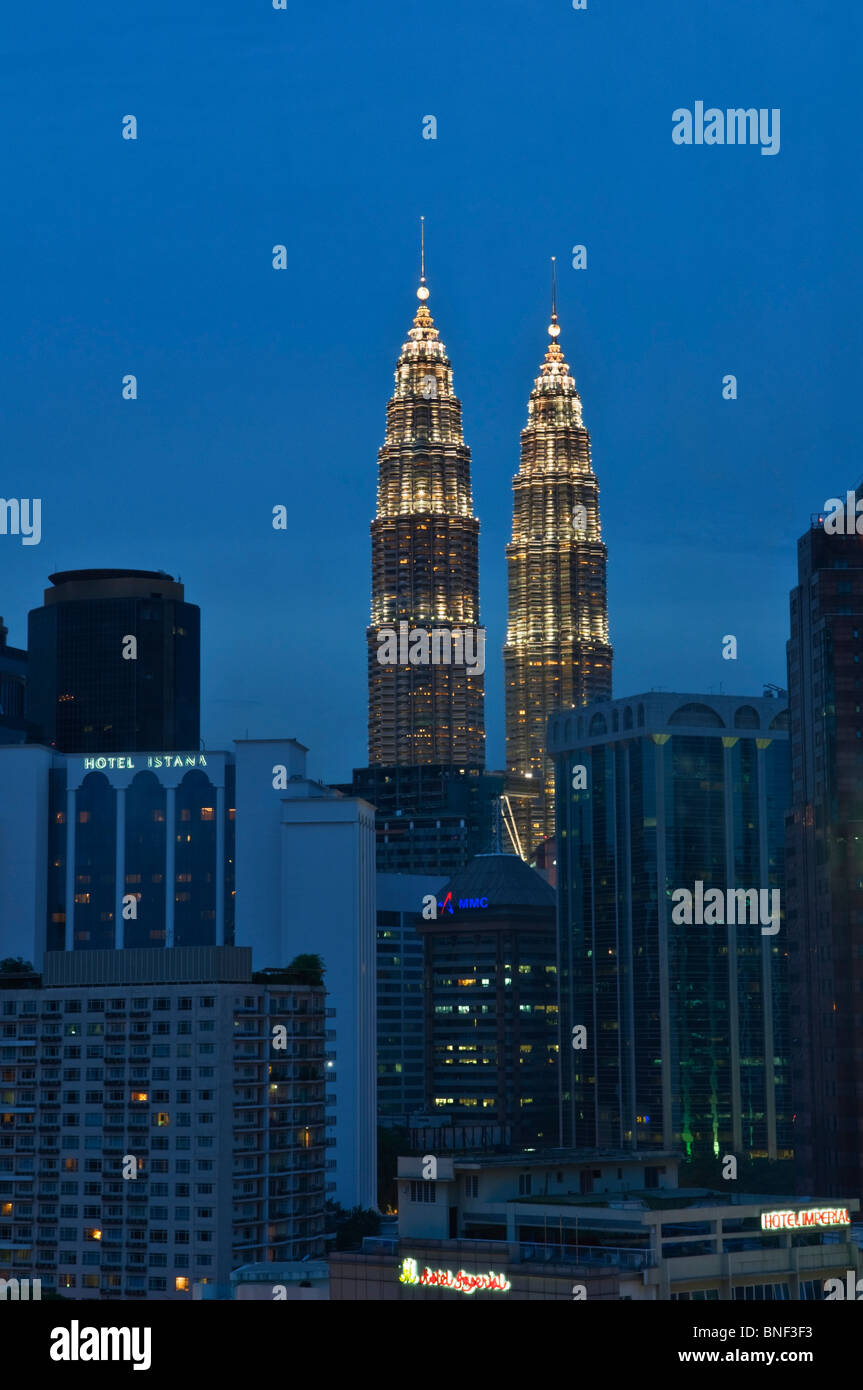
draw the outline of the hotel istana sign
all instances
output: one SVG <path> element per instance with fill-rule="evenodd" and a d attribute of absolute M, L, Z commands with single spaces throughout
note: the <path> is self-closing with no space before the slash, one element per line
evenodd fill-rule
<path fill-rule="evenodd" d="M 110 770 L 135 770 L 164 768 L 204 768 L 208 766 L 205 754 L 179 754 L 165 753 L 161 755 L 149 754 L 141 754 L 117 756 L 88 756 L 83 758 L 83 771 Z"/>

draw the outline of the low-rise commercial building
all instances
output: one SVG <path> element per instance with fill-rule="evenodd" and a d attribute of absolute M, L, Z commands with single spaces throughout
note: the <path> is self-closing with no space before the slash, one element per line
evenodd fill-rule
<path fill-rule="evenodd" d="M 335 1253 L 331 1256 L 331 1299 L 476 1298 L 682 1301 L 777 1301 L 822 1299 L 826 1280 L 860 1274 L 863 1258 L 849 1231 L 860 1200 L 832 1201 L 678 1188 L 678 1155 L 658 1152 L 638 1157 L 628 1150 L 544 1153 L 429 1155 L 399 1159 L 399 1239 L 365 1243 L 361 1254 Z"/>

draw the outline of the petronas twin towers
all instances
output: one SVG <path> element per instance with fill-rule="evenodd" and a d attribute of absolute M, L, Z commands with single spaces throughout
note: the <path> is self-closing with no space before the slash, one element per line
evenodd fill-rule
<path fill-rule="evenodd" d="M 473 513 L 469 449 L 465 443 L 450 363 L 426 302 L 429 296 L 423 264 L 416 313 L 396 366 L 395 392 L 388 404 L 385 442 L 379 453 L 377 513 L 372 525 L 372 610 L 368 633 L 369 763 L 380 768 L 429 767 L 476 773 L 485 767 L 483 630 L 479 618 L 478 521 Z M 513 537 L 507 547 L 509 611 L 504 657 L 506 689 L 506 764 L 533 794 L 514 801 L 510 822 L 514 848 L 524 856 L 554 832 L 553 768 L 545 753 L 546 720 L 553 710 L 611 696 L 612 651 L 608 638 L 605 547 L 601 538 L 597 480 L 591 465 L 589 435 L 582 422 L 581 401 L 557 340 L 560 332 L 553 302 L 550 342 L 530 396 L 527 427 L 522 431 L 520 470 L 514 479 Z M 384 660 L 385 643 L 400 638 L 397 659 Z"/>

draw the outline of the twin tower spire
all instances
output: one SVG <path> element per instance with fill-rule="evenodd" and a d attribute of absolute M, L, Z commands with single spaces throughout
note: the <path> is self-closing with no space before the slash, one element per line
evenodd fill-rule
<path fill-rule="evenodd" d="M 463 437 L 460 402 L 454 394 L 452 367 L 429 309 L 422 224 L 418 307 L 395 369 L 395 391 L 388 403 L 385 441 L 379 452 L 377 511 L 372 525 L 372 608 L 367 634 L 369 695 L 369 763 L 381 767 L 427 766 L 468 772 L 485 767 L 484 691 L 486 638 L 479 617 L 478 552 L 479 523 L 473 512 L 469 449 Z M 509 609 L 504 655 L 507 771 L 527 780 L 533 795 L 513 803 L 520 847 L 525 854 L 554 832 L 553 767 L 545 752 L 545 721 L 552 710 L 610 696 L 612 651 L 607 638 L 606 549 L 601 540 L 597 479 L 591 468 L 589 434 L 582 424 L 581 399 L 557 341 L 560 333 L 553 280 L 550 342 L 530 397 L 514 491 L 512 540 L 507 546 Z"/>

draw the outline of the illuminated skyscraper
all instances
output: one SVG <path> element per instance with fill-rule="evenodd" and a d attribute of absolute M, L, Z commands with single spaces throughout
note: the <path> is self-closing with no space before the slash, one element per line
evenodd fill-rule
<path fill-rule="evenodd" d="M 454 395 L 451 365 L 426 303 L 428 295 L 423 266 L 417 297 L 420 302 L 395 370 L 395 393 L 388 403 L 385 442 L 379 453 L 377 514 L 372 524 L 372 622 L 367 632 L 369 692 L 369 762 L 372 767 L 484 767 L 484 634 L 479 631 L 478 558 L 478 521 L 473 514 L 469 450 L 463 439 L 460 402 Z M 400 646 L 394 664 L 382 664 L 382 635 L 389 630 L 398 635 Z"/>
<path fill-rule="evenodd" d="M 522 431 L 520 472 L 514 478 L 513 535 L 507 547 L 509 600 L 508 625 L 504 655 L 506 695 L 506 770 L 535 779 L 537 792 L 534 801 L 517 803 L 514 812 L 524 856 L 543 839 L 554 834 L 554 769 L 546 753 L 546 720 L 552 711 L 611 696 L 612 649 L 609 643 L 606 592 L 606 548 L 601 539 L 597 480 L 591 465 L 589 433 L 583 425 L 581 400 L 557 339 L 560 331 L 553 297 L 549 345 L 529 401 L 527 427 Z"/>

